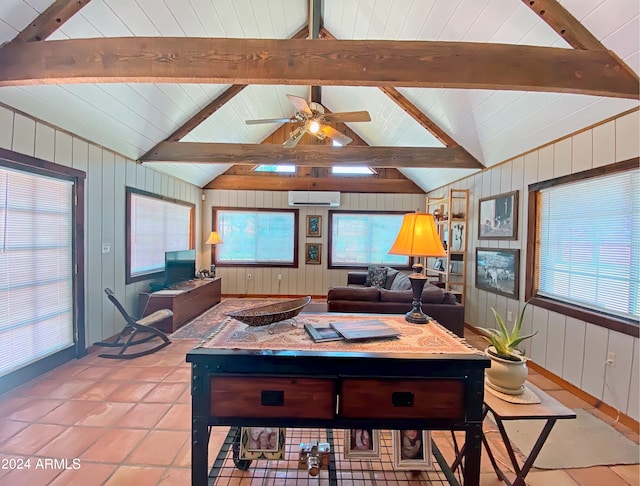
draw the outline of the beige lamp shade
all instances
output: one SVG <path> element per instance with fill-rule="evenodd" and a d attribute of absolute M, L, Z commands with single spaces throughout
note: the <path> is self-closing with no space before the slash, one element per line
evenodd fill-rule
<path fill-rule="evenodd" d="M 223 243 L 217 231 L 212 231 L 207 240 L 205 243 L 206 244 L 214 245 Z"/>
<path fill-rule="evenodd" d="M 441 241 L 437 231 L 433 215 L 425 213 L 416 213 L 405 214 L 399 233 L 394 243 L 388 253 L 400 255 L 430 257 L 439 257 L 446 256 L 446 252 Z"/>

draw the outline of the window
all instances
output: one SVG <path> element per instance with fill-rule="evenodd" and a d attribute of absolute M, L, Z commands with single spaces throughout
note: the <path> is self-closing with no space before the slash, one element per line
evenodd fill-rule
<path fill-rule="evenodd" d="M 531 201 L 535 204 L 535 254 L 533 259 L 535 280 L 532 295 L 578 308 L 637 323 L 640 316 L 640 179 L 636 161 L 634 170 L 619 170 L 628 167 L 626 163 L 615 164 L 604 170 L 589 171 L 530 186 Z"/>
<path fill-rule="evenodd" d="M 332 174 L 337 175 L 371 175 L 375 173 L 371 168 L 363 166 L 335 166 L 331 168 Z"/>
<path fill-rule="evenodd" d="M 388 254 L 400 229 L 405 212 L 361 212 L 329 211 L 329 268 L 344 267 L 365 267 L 371 264 L 378 264 L 399 267 L 409 267 L 409 257 L 405 256 Z"/>
<path fill-rule="evenodd" d="M 195 208 L 193 204 L 178 201 L 128 187 L 127 192 L 127 252 L 126 267 L 127 283 L 158 277 L 160 273 L 164 272 L 165 252 L 185 250 L 194 248 L 194 230 Z"/>
<path fill-rule="evenodd" d="M 265 172 L 286 173 L 296 173 L 296 165 L 280 164 L 282 165 L 260 165 L 254 168 L 254 172 Z"/>
<path fill-rule="evenodd" d="M 247 265 L 297 267 L 298 259 L 298 210 L 234 209 L 219 209 L 214 211 L 214 221 L 213 226 L 219 233 L 223 243 L 217 246 L 215 263 L 220 266 Z"/>

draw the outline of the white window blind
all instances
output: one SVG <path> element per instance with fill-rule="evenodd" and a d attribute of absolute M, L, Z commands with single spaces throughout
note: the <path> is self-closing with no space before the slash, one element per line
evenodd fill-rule
<path fill-rule="evenodd" d="M 635 320 L 639 319 L 640 229 L 640 207 L 639 170 L 632 170 L 540 190 L 537 229 L 538 244 L 537 264 L 538 294 L 591 309 Z"/>
<path fill-rule="evenodd" d="M 165 251 L 177 251 L 190 249 L 191 213 L 191 206 L 177 203 L 146 195 L 131 192 L 130 207 L 130 266 L 131 278 L 165 270 Z"/>
<path fill-rule="evenodd" d="M 297 213 L 293 211 L 227 210 L 217 210 L 217 228 L 223 243 L 218 245 L 216 262 L 223 264 L 235 264 L 242 263 L 291 265 L 295 262 L 296 217 Z"/>
<path fill-rule="evenodd" d="M 66 181 L 0 167 L 0 377 L 47 356 L 74 345 L 73 319 L 72 200 L 72 183 Z"/>
<path fill-rule="evenodd" d="M 394 266 L 408 266 L 410 257 L 399 255 L 391 255 L 387 252 L 392 246 L 398 234 L 405 214 L 340 213 L 332 213 L 330 222 L 331 226 L 330 266 L 366 266 L 370 264 L 380 264 Z"/>

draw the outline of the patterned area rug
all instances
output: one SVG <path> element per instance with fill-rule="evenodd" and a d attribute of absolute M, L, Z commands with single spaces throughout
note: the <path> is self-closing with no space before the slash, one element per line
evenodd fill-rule
<path fill-rule="evenodd" d="M 227 313 L 258 305 L 264 305 L 290 299 L 268 298 L 256 298 L 252 299 L 240 298 L 227 298 L 198 317 L 186 324 L 171 335 L 171 339 L 203 339 L 208 336 L 218 328 L 218 326 L 228 319 Z M 306 312 L 323 307 L 313 302 L 312 302 L 301 311 Z"/>

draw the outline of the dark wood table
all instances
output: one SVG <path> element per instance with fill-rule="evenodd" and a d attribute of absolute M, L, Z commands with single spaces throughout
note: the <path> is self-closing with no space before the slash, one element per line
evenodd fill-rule
<path fill-rule="evenodd" d="M 262 328 L 250 328 L 231 319 L 227 324 L 233 327 L 226 335 L 218 333 L 211 343 L 204 342 L 187 354 L 187 361 L 192 363 L 192 485 L 208 485 L 208 447 L 209 429 L 213 426 L 249 426 L 401 429 L 465 430 L 464 485 L 471 486 L 479 485 L 480 466 L 484 369 L 491 365 L 488 359 L 470 349 L 463 341 L 436 324 L 418 326 L 406 323 L 402 316 L 378 316 L 401 331 L 402 337 L 392 343 L 359 343 L 352 346 L 343 342 L 317 343 L 303 341 L 301 322 L 284 330 L 282 334 Z M 255 342 L 265 338 L 270 350 Z M 450 348 L 448 352 L 438 347 L 438 343 Z M 300 315 L 298 321 L 314 318 Z M 333 321 L 342 318 L 333 314 Z"/>

